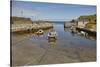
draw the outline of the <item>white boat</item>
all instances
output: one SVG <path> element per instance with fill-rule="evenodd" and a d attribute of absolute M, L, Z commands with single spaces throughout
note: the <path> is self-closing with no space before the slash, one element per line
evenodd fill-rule
<path fill-rule="evenodd" d="M 57 39 L 57 33 L 55 31 L 53 32 L 48 33 L 48 39 L 54 38 L 52 39 Z"/>

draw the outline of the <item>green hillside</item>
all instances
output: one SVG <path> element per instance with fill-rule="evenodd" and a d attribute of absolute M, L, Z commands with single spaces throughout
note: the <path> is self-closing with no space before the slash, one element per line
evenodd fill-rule
<path fill-rule="evenodd" d="M 96 14 L 92 15 L 89 15 L 81 16 L 77 19 L 82 20 L 88 20 L 90 22 L 86 24 L 86 28 L 91 29 L 96 29 Z"/>
<path fill-rule="evenodd" d="M 96 14 L 92 15 L 89 15 L 81 16 L 80 15 L 79 20 L 84 20 L 85 19 L 89 21 L 91 23 L 96 23 Z"/>

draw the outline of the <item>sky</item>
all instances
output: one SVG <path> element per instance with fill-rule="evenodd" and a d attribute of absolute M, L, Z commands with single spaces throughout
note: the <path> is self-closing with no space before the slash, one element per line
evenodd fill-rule
<path fill-rule="evenodd" d="M 11 9 L 12 7 L 11 12 L 12 10 L 11 16 L 25 17 L 30 18 L 34 21 L 35 20 L 41 20 L 56 21 L 69 21 L 73 19 L 77 19 L 79 16 L 83 15 L 87 15 L 96 14 L 96 6 L 90 5 L 81 5 L 69 4 L 65 4 L 51 3 L 36 2 L 21 1 L 12 1 L 12 4 Z"/>

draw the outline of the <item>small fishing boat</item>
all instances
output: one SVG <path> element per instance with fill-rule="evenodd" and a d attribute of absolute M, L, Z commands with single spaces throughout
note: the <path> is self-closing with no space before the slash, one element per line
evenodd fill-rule
<path fill-rule="evenodd" d="M 43 34 L 45 32 L 41 29 L 40 29 L 35 33 L 39 34 Z"/>
<path fill-rule="evenodd" d="M 57 33 L 55 31 L 53 32 L 48 33 L 48 39 L 54 40 L 52 39 L 57 39 Z"/>

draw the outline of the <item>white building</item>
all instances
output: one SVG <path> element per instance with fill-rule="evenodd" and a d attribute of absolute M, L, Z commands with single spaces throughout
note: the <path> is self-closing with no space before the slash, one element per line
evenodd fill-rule
<path fill-rule="evenodd" d="M 85 28 L 87 23 L 89 23 L 89 21 L 87 20 L 78 20 L 77 25 L 79 28 Z"/>

